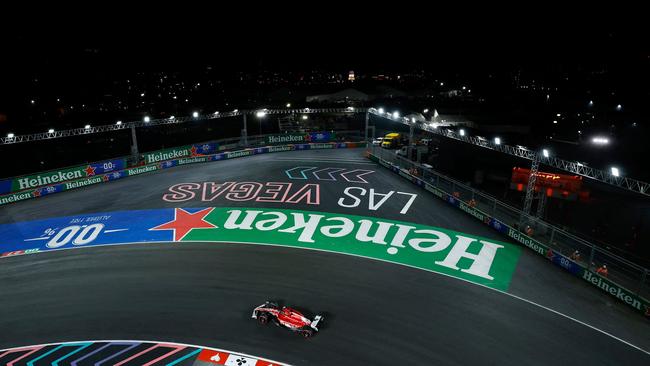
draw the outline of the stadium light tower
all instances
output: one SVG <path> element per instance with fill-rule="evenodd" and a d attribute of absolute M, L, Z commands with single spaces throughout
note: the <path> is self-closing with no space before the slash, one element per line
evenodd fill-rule
<path fill-rule="evenodd" d="M 259 124 L 259 135 L 262 135 L 262 129 L 261 124 L 262 119 L 266 116 L 266 111 L 264 110 L 260 110 L 256 112 L 256 117 L 258 118 Z"/>
<path fill-rule="evenodd" d="M 605 145 L 609 144 L 609 139 L 604 137 L 596 137 L 592 138 L 592 143 L 596 145 Z"/>
<path fill-rule="evenodd" d="M 195 110 L 192 114 L 193 118 L 197 118 L 199 117 L 199 113 L 196 111 Z"/>

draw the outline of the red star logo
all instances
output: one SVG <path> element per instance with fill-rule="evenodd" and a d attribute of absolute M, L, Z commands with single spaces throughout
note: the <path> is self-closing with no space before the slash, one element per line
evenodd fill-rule
<path fill-rule="evenodd" d="M 109 180 L 109 176 L 107 175 L 103 175 L 103 178 L 102 178 L 104 182 L 107 182 Z"/>
<path fill-rule="evenodd" d="M 87 176 L 91 176 L 95 175 L 95 172 L 96 168 L 92 166 L 88 165 L 86 169 L 84 169 L 84 173 L 85 172 Z"/>
<path fill-rule="evenodd" d="M 150 229 L 149 230 L 174 230 L 174 241 L 179 241 L 193 229 L 202 228 L 214 228 L 218 227 L 204 220 L 204 219 L 214 208 L 210 208 L 204 209 L 193 214 L 176 207 L 174 215 L 175 215 L 174 220 L 168 222 Z"/>
<path fill-rule="evenodd" d="M 41 195 L 41 190 L 39 189 L 35 190 L 33 192 L 34 197 L 40 197 Z"/>
<path fill-rule="evenodd" d="M 191 146 L 193 147 L 189 150 L 191 151 L 191 156 L 197 156 L 198 154 L 197 155 L 197 150 L 196 146 Z"/>

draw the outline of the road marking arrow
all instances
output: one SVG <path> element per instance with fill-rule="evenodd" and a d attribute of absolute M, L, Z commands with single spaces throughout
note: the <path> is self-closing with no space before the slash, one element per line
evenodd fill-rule
<path fill-rule="evenodd" d="M 340 174 L 343 178 L 349 182 L 356 183 L 369 183 L 364 179 L 361 177 L 363 176 L 374 172 L 375 171 L 371 170 L 356 169 L 343 173 Z M 352 175 L 353 179 L 349 179 L 348 175 Z"/>
<path fill-rule="evenodd" d="M 319 180 L 332 181 L 336 181 L 336 178 L 331 174 L 338 172 L 346 170 L 343 168 L 335 168 L 329 167 L 327 168 L 320 169 L 318 170 L 313 172 L 312 174 Z M 324 177 L 326 176 L 325 175 L 329 177 L 329 179 Z M 320 177 L 319 173 L 321 173 Z"/>
<path fill-rule="evenodd" d="M 285 171 L 285 172 L 290 179 L 297 179 L 306 180 L 307 178 L 305 172 L 318 168 L 316 167 L 311 167 L 300 166 L 293 168 Z M 297 172 L 301 175 L 300 176 L 296 176 L 293 171 L 299 171 Z"/>

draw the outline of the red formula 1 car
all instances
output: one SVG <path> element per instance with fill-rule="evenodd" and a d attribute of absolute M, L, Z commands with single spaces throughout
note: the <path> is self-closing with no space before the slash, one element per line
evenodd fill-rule
<path fill-rule="evenodd" d="M 313 336 L 319 330 L 317 325 L 325 319 L 322 315 L 316 315 L 312 321 L 295 309 L 285 306 L 281 307 L 276 303 L 268 301 L 253 310 L 252 318 L 257 319 L 260 324 L 267 324 L 270 320 L 277 325 L 286 328 L 299 334 L 306 338 Z"/>

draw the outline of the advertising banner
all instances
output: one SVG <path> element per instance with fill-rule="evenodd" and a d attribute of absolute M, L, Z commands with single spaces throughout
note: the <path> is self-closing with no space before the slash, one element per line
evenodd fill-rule
<path fill-rule="evenodd" d="M 348 147 L 344 144 L 316 144 L 282 145 L 239 150 L 219 153 L 214 153 L 219 150 L 216 143 L 189 145 L 185 147 L 161 150 L 143 155 L 146 161 L 152 161 L 156 163 L 126 169 L 126 159 L 118 159 L 100 162 L 78 167 L 26 176 L 10 180 L 0 181 L 0 205 L 11 203 L 77 188 L 158 170 L 167 169 L 175 166 L 236 158 L 274 152 L 325 148 Z M 11 194 L 12 184 L 21 184 L 14 182 L 21 179 L 23 185 L 38 184 L 49 182 L 59 182 L 69 177 L 73 178 L 62 183 L 39 186 L 32 190 L 25 190 Z M 171 156 L 177 156 L 177 158 L 166 160 Z"/>
<path fill-rule="evenodd" d="M 73 180 L 95 176 L 124 169 L 126 166 L 126 159 L 116 159 L 99 162 L 58 170 L 48 171 L 26 176 L 19 177 L 7 180 L 0 181 L 0 194 L 22 191 Z"/>
<path fill-rule="evenodd" d="M 202 144 L 188 145 L 146 153 L 142 154 L 145 164 L 149 164 L 168 160 L 209 155 L 216 153 L 218 150 L 218 143 L 206 143 Z"/>
<path fill-rule="evenodd" d="M 335 132 L 308 132 L 310 133 L 294 134 L 286 134 L 270 135 L 265 137 L 265 143 L 270 145 L 275 144 L 295 144 L 299 143 L 322 142 L 328 142 L 335 139 Z"/>

